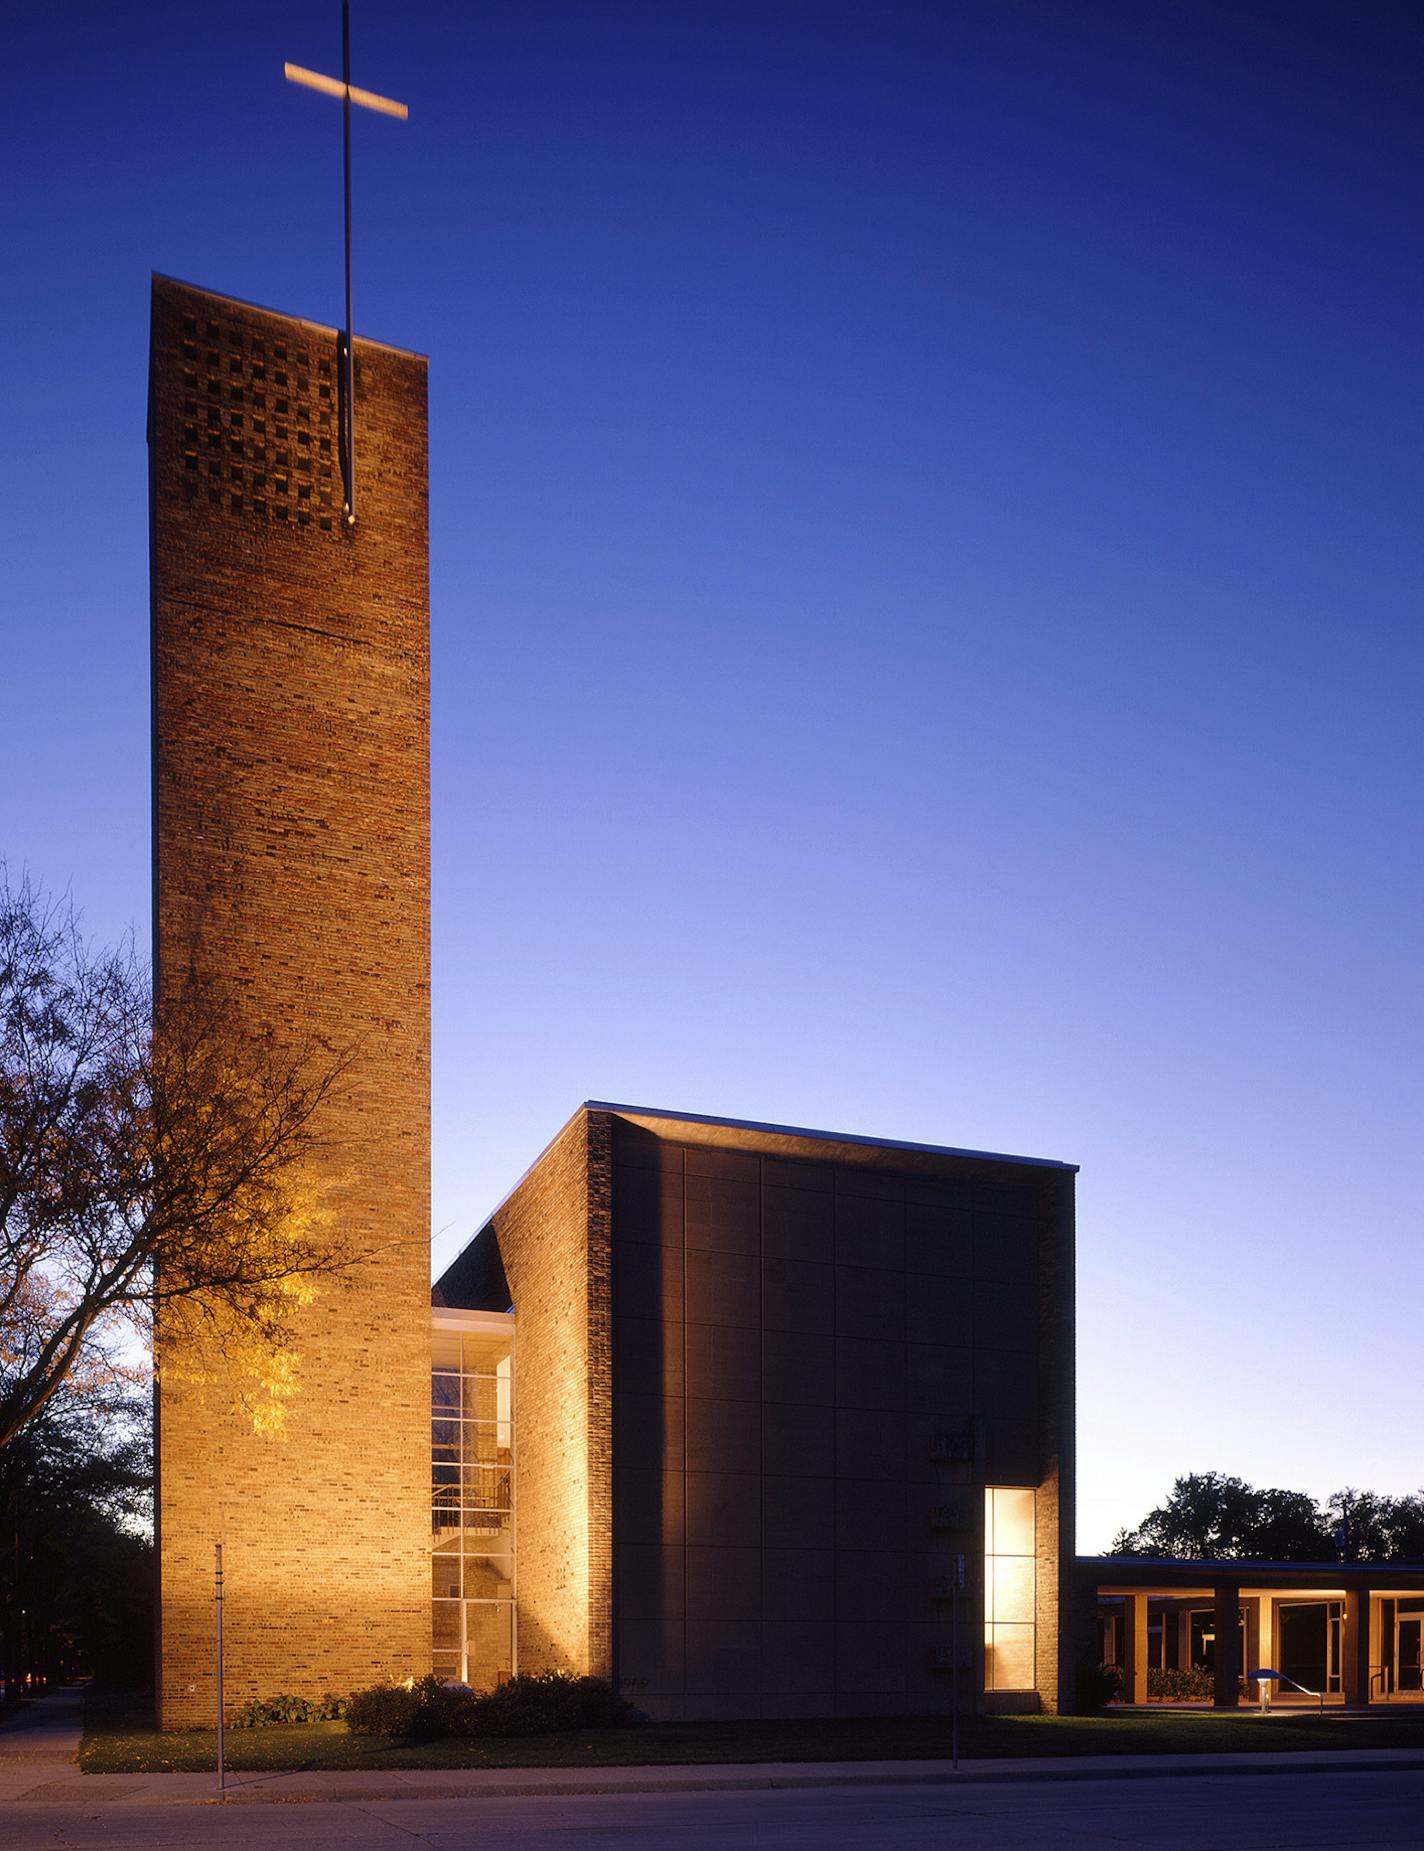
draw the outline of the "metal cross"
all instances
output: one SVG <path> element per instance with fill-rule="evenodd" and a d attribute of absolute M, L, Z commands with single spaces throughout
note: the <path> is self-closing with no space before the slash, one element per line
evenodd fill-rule
<path fill-rule="evenodd" d="M 345 328 L 340 340 L 341 380 L 344 403 L 342 425 L 346 525 L 354 526 L 356 518 L 355 490 L 352 241 L 351 113 L 352 104 L 404 120 L 410 113 L 404 104 L 354 86 L 350 83 L 350 0 L 342 0 L 342 78 L 337 80 L 288 62 L 283 65 L 287 80 L 342 99 L 343 113 L 345 267 Z"/>

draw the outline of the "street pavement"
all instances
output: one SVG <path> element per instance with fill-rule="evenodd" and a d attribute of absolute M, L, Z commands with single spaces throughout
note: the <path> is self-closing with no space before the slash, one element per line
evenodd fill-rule
<path fill-rule="evenodd" d="M 1424 1843 L 1424 1774 L 1379 1771 L 1303 1774 L 1175 1776 L 900 1786 L 843 1786 L 443 1799 L 418 1798 L 297 1804 L 12 1803 L 0 1809 L 0 1843 L 6 1851 L 141 1851 L 242 1851 L 251 1846 L 267 1851 L 477 1851 L 570 1851 L 574 1845 L 625 1844 L 644 1851 L 793 1851 L 838 1847 L 886 1851 L 1067 1851 L 1125 1847 L 1154 1851 L 1414 1851 Z"/>
<path fill-rule="evenodd" d="M 570 1851 L 577 1841 L 630 1843 L 638 1851 L 764 1851 L 851 1846 L 870 1851 L 1082 1851 L 1096 1846 L 1162 1851 L 1360 1851 L 1424 1846 L 1424 1756 L 1385 1750 L 1318 1754 L 1108 1758 L 965 1763 L 957 1776 L 942 1762 L 441 1771 L 239 1774 L 220 1800 L 211 1774 L 82 1775 L 75 1764 L 80 1718 L 78 1692 L 55 1694 L 0 1731 L 0 1851 L 187 1851 L 187 1847 L 385 1851 L 423 1845 L 431 1851 Z"/>

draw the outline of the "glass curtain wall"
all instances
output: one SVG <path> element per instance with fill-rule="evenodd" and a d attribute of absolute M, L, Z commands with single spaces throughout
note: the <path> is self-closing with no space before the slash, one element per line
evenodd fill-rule
<path fill-rule="evenodd" d="M 505 1332 L 433 1331 L 432 1443 L 433 1669 L 437 1675 L 488 1690 L 515 1672 L 515 1618 L 513 1328 Z"/>
<path fill-rule="evenodd" d="M 985 1493 L 985 1690 L 990 1691 L 1027 1691 L 1035 1689 L 1036 1611 L 1036 1545 L 1034 1489 L 1022 1487 L 987 1487 Z"/>

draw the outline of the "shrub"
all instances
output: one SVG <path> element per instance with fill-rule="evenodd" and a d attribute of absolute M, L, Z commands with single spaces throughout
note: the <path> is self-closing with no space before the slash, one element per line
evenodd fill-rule
<path fill-rule="evenodd" d="M 394 1737 L 403 1737 L 413 1732 L 419 1702 L 412 1687 L 386 1682 L 352 1692 L 348 1698 L 346 1720 L 348 1730 L 358 1734 Z"/>
<path fill-rule="evenodd" d="M 1212 1671 L 1200 1666 L 1172 1668 L 1149 1668 L 1147 1675 L 1147 1693 L 1149 1700 L 1176 1701 L 1196 1701 L 1213 1698 L 1214 1692 L 1214 1675 Z"/>
<path fill-rule="evenodd" d="M 468 1736 L 516 1736 L 570 1730 L 624 1726 L 642 1719 L 638 1710 L 618 1695 L 606 1680 L 592 1677 L 573 1677 L 561 1671 L 518 1674 L 491 1691 L 472 1698 L 456 1717 L 456 1732 Z"/>
<path fill-rule="evenodd" d="M 352 1693 L 347 1703 L 346 1718 L 348 1728 L 354 1733 L 399 1738 L 429 1738 L 451 1733 L 450 1724 L 456 1709 L 471 1696 L 466 1687 L 447 1685 L 433 1674 L 401 1683 L 385 1682 Z"/>
<path fill-rule="evenodd" d="M 1124 1674 L 1122 1668 L 1114 1664 L 1101 1663 L 1083 1672 L 1081 1694 L 1085 1708 L 1100 1709 L 1113 1702 L 1121 1700 L 1124 1694 Z"/>
<path fill-rule="evenodd" d="M 348 1699 L 330 1692 L 320 1699 L 303 1698 L 287 1693 L 282 1693 L 268 1699 L 255 1699 L 236 1712 L 231 1718 L 228 1726 L 239 1729 L 251 1729 L 291 1724 L 312 1724 L 342 1718 L 346 1714 Z"/>
<path fill-rule="evenodd" d="M 406 1738 L 509 1736 L 618 1726 L 641 1720 L 640 1714 L 617 1694 L 606 1680 L 554 1672 L 518 1675 L 489 1692 L 477 1695 L 464 1685 L 447 1684 L 433 1674 L 405 1684 L 383 1683 L 351 1694 L 346 1707 L 346 1724 L 353 1733 Z"/>

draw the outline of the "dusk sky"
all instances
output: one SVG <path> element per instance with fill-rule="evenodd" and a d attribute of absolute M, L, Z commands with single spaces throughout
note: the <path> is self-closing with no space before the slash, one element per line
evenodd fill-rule
<path fill-rule="evenodd" d="M 1424 916 L 1423 402 L 1424 26 L 1416 4 L 974 0 L 895 4 L 356 0 L 353 80 L 408 102 L 410 121 L 356 120 L 356 331 L 431 355 L 434 768 L 435 1256 L 446 1264 L 579 1102 L 592 1097 L 1079 1162 L 1080 1547 L 1100 1548 L 1192 1469 L 1304 1489 L 1414 1490 L 1424 1312 L 1421 920 Z M 150 270 L 329 323 L 341 318 L 340 105 L 282 82 L 282 60 L 339 70 L 335 0 L 56 4 L 9 11 L 5 117 L 4 711 L 0 854 L 79 902 L 96 937 L 149 932 L 149 776 L 145 398 Z"/>

